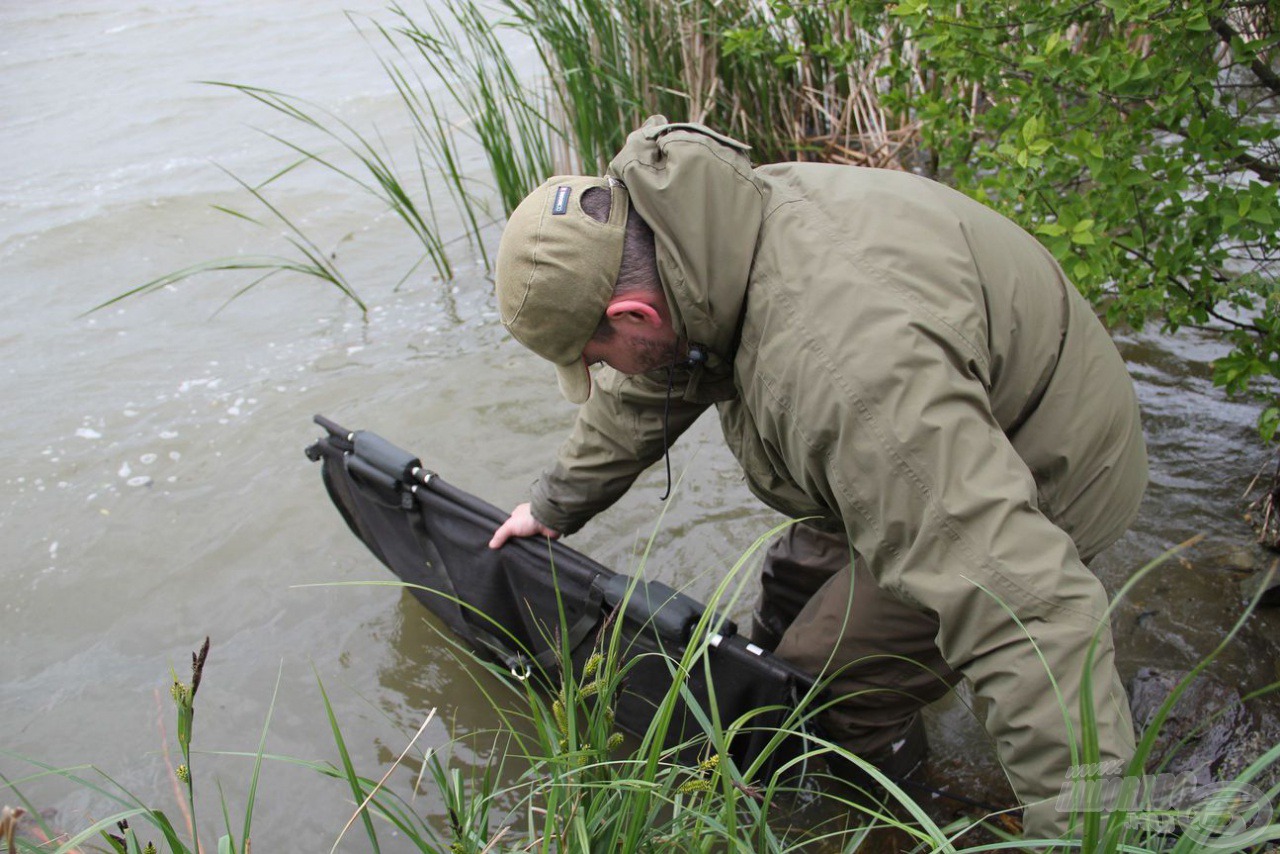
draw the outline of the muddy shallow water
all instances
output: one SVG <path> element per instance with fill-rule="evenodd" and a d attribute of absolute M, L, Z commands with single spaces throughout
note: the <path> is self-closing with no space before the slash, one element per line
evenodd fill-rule
<path fill-rule="evenodd" d="M 277 685 L 268 751 L 311 759 L 336 758 L 316 683 L 323 679 L 360 770 L 374 775 L 435 708 L 425 747 L 496 723 L 478 687 L 443 648 L 413 598 L 389 586 L 319 586 L 389 577 L 343 527 L 301 449 L 318 434 L 309 419 L 317 411 L 409 446 L 452 481 L 502 506 L 515 505 L 567 430 L 573 408 L 559 400 L 550 373 L 501 333 L 483 267 L 465 257 L 453 282 L 421 272 L 392 290 L 415 259 L 412 241 L 372 201 L 333 181 L 303 174 L 282 201 L 332 251 L 372 307 L 367 317 L 325 285 L 282 278 L 227 304 L 236 283 L 222 278 L 189 283 L 86 316 L 82 312 L 132 285 L 198 260 L 279 247 L 267 232 L 210 210 L 210 204 L 247 204 L 210 160 L 261 179 L 288 159 L 244 124 L 277 126 L 240 96 L 187 81 L 225 78 L 297 92 L 393 134 L 404 123 L 374 58 L 339 10 L 380 11 L 381 3 L 229 4 L 195 0 L 160 8 L 75 0 L 49 8 L 9 6 L 0 11 L 0 106 L 6 116 L 0 188 L 0 388 L 6 401 L 6 464 L 0 485 L 4 559 L 0 566 L 0 748 L 56 764 L 95 763 L 147 800 L 171 799 L 160 726 L 170 731 L 169 667 L 183 674 L 190 653 L 207 634 L 214 644 L 197 704 L 195 746 L 208 751 L 254 750 Z M 1212 649 L 1241 611 L 1240 581 L 1273 558 L 1253 545 L 1240 496 L 1267 456 L 1253 442 L 1253 407 L 1223 400 L 1210 386 L 1208 364 L 1219 349 L 1196 336 L 1125 335 L 1117 338 L 1139 387 L 1150 445 L 1153 480 L 1138 524 L 1094 565 L 1112 591 L 1143 563 L 1198 533 L 1205 541 L 1158 570 L 1120 607 L 1114 624 L 1125 676 L 1147 663 L 1186 668 Z M 646 572 L 702 595 L 778 519 L 751 499 L 708 418 L 672 452 L 682 483 L 664 508 L 662 471 L 650 471 L 623 501 L 570 541 L 575 547 L 626 571 L 652 533 L 655 542 Z M 341 787 L 292 767 L 267 765 L 253 833 L 260 850 L 310 850 L 331 844 L 349 809 Z M 958 702 L 930 713 L 935 759 L 957 785 L 979 788 L 995 776 L 984 738 Z M 1247 691 L 1277 679 L 1278 615 L 1258 613 L 1213 669 L 1218 678 Z M 243 758 L 200 754 L 195 773 L 212 820 L 216 774 L 236 810 L 251 771 Z M 70 827 L 106 810 L 101 800 L 44 780 L 24 788 Z M 0 755 L 0 772 L 18 778 L 30 769 Z M 423 813 L 439 815 L 439 802 L 428 790 L 417 798 Z M 489 759 L 459 747 L 459 762 Z"/>

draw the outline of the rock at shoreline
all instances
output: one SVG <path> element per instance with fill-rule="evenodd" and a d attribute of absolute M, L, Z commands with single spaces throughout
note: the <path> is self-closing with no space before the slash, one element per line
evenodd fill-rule
<path fill-rule="evenodd" d="M 1268 579 L 1267 572 L 1259 571 L 1242 583 L 1241 590 L 1246 599 L 1250 600 L 1261 591 L 1261 595 L 1259 599 L 1259 607 L 1273 607 L 1280 606 L 1280 573 L 1275 573 Z"/>
<path fill-rule="evenodd" d="M 1161 727 L 1146 763 L 1148 772 L 1193 774 L 1199 784 L 1233 780 L 1252 762 L 1280 740 L 1280 729 L 1273 721 L 1265 720 L 1245 706 L 1239 692 L 1210 677 L 1202 675 L 1194 680 L 1178 700 Z M 1151 723 L 1158 709 L 1187 672 L 1142 668 L 1130 684 L 1131 707 L 1136 728 L 1140 736 Z M 1280 775 L 1274 765 L 1252 782 L 1266 790 Z"/>

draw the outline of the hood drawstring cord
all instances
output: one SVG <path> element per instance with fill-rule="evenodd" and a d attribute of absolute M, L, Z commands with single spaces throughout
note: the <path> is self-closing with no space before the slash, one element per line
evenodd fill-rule
<path fill-rule="evenodd" d="M 670 496 L 672 488 L 672 481 L 669 449 L 670 445 L 668 435 L 670 402 L 673 389 L 674 375 L 676 364 L 674 359 L 667 369 L 667 387 L 663 415 L 663 435 L 664 457 L 666 469 L 667 485 L 666 490 L 659 500 L 664 502 Z"/>
<path fill-rule="evenodd" d="M 674 372 L 677 366 L 677 361 L 674 355 L 673 359 L 667 370 L 667 385 L 663 416 L 663 435 L 664 457 L 666 469 L 667 487 L 659 501 L 665 501 L 670 496 L 672 488 L 671 468 L 669 451 L 670 447 L 669 436 L 669 411 L 674 382 Z M 690 343 L 688 350 L 688 355 L 682 366 L 693 369 L 705 363 L 707 359 L 706 350 L 701 345 Z"/>

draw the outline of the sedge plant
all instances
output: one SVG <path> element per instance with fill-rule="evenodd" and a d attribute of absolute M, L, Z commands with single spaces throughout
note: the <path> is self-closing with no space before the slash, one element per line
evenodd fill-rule
<path fill-rule="evenodd" d="M 183 794 L 184 821 L 175 821 L 163 809 L 146 804 L 141 798 L 104 771 L 92 765 L 58 767 L 0 749 L 0 753 L 34 767 L 36 771 L 15 779 L 0 777 L 5 791 L 13 792 L 35 824 L 33 839 L 18 835 L 14 827 L 9 828 L 8 850 L 63 854 L 74 854 L 92 843 L 104 844 L 112 854 L 150 854 L 167 851 L 173 854 L 200 854 L 211 849 L 200 843 L 196 821 L 196 782 L 192 749 L 195 715 L 195 699 L 202 679 L 211 643 L 207 637 L 198 651 L 192 653 L 191 682 L 182 682 L 174 672 L 171 691 L 176 713 L 176 734 L 182 761 L 170 770 Z M 52 776 L 103 798 L 115 811 L 70 834 L 57 829 L 22 795 L 23 786 Z M 230 809 L 219 784 L 219 797 L 224 833 L 217 838 L 217 854 L 250 854 L 252 822 L 267 734 L 279 686 L 278 678 L 254 757 L 243 813 L 238 828 L 233 826 Z"/>
<path fill-rule="evenodd" d="M 560 654 L 555 666 L 518 677 L 442 635 L 498 715 L 498 729 L 466 735 L 493 758 L 479 768 L 450 761 L 447 748 L 418 749 L 417 742 L 433 716 L 429 715 L 393 764 L 378 774 L 362 773 L 319 676 L 316 680 L 339 760 L 335 763 L 265 754 L 266 725 L 255 752 L 239 754 L 254 761 L 242 828 L 237 836 L 222 796 L 224 835 L 218 839 L 218 852 L 248 852 L 258 771 L 263 760 L 291 764 L 336 780 L 348 789 L 354 810 L 342 826 L 335 818 L 335 848 L 345 835 L 358 832 L 369 851 L 381 851 L 380 835 L 393 830 L 399 844 L 424 852 L 710 851 L 769 852 L 862 850 L 885 833 L 919 851 L 971 852 L 1005 850 L 1132 852 L 1213 850 L 1214 840 L 1234 840 L 1242 851 L 1259 850 L 1280 832 L 1269 811 L 1280 790 L 1275 780 L 1280 744 L 1270 747 L 1235 778 L 1202 793 L 1202 800 L 1173 818 L 1180 835 L 1154 831 L 1131 804 L 1083 812 L 1076 833 L 1068 841 L 1012 838 L 988 815 L 939 824 L 907 787 L 820 735 L 812 723 L 832 701 L 818 682 L 771 732 L 775 748 L 786 737 L 804 738 L 805 748 L 765 774 L 768 751 L 741 768 L 734 761 L 733 738 L 761 726 L 753 716 L 727 721 L 720 717 L 708 663 L 725 613 L 732 612 L 745 587 L 750 558 L 776 531 L 760 538 L 721 580 L 691 636 L 682 648 L 635 647 L 646 627 L 625 620 L 627 600 L 603 620 L 585 649 L 570 649 L 564 606 L 549 637 Z M 58 768 L 29 760 L 37 772 L 3 783 L 28 813 L 40 815 L 21 793 L 23 785 L 52 774 L 102 795 L 120 809 L 72 835 L 60 835 L 44 823 L 37 833 L 61 843 L 55 850 L 69 854 L 95 839 L 124 854 L 161 850 L 197 854 L 200 845 L 158 809 L 152 808 L 92 766 Z M 671 679 L 642 732 L 630 737 L 621 731 L 616 716 L 637 668 L 657 661 Z M 194 702 L 208 648 L 194 655 L 191 683 L 174 680 L 181 765 L 174 771 L 183 782 L 193 828 L 196 794 L 191 768 Z M 1184 680 L 1158 710 L 1125 774 L 1143 774 L 1156 735 L 1187 684 L 1235 637 L 1256 603 L 1252 603 L 1224 639 Z M 806 766 L 815 769 L 832 753 L 859 767 L 880 787 L 875 796 L 823 783 L 819 773 L 797 774 Z M 1073 753 L 1082 764 L 1098 762 L 1088 666 Z M 435 789 L 440 812 L 426 815 L 413 798 L 424 781 Z M 1117 602 L 1160 565 L 1167 555 L 1140 569 L 1115 598 Z M 701 704 L 692 688 L 692 677 L 700 672 L 707 678 L 708 700 Z M 11 838 L 17 851 L 51 850 L 38 839 Z M 398 775 L 419 765 L 406 795 Z M 1246 804 L 1238 797 L 1251 786 L 1262 796 Z M 636 595 L 644 561 L 626 596 Z"/>
<path fill-rule="evenodd" d="M 1166 850 L 1166 838 L 1120 809 L 1083 815 L 1073 839 L 1027 840 L 1009 836 L 991 814 L 940 825 L 909 788 L 814 732 L 810 724 L 834 699 L 823 695 L 821 682 L 803 699 L 775 735 L 805 737 L 808 747 L 764 778 L 765 753 L 744 768 L 736 766 L 730 745 L 735 736 L 757 725 L 749 718 L 727 722 L 719 717 L 713 682 L 705 705 L 691 691 L 691 676 L 707 666 L 721 618 L 742 595 L 749 556 L 778 531 L 770 531 L 721 579 L 695 631 L 683 649 L 635 652 L 638 627 L 624 623 L 625 602 L 599 627 L 589 651 L 570 649 L 564 607 L 552 638 L 561 654 L 555 671 L 517 680 L 501 666 L 477 658 L 451 640 L 502 721 L 501 731 L 469 736 L 491 739 L 500 758 L 480 771 L 449 767 L 438 752 L 423 760 L 446 805 L 446 832 L 427 832 L 430 821 L 410 817 L 400 796 L 386 790 L 369 799 L 369 780 L 349 774 L 355 796 L 362 785 L 371 810 L 428 851 L 706 851 L 779 852 L 801 850 L 855 851 L 886 832 L 922 851 L 1067 850 L 1144 852 Z M 628 676 L 657 657 L 672 679 L 643 731 L 631 738 L 619 731 L 616 711 L 627 690 Z M 807 763 L 816 766 L 833 753 L 863 770 L 882 789 L 877 800 L 833 786 L 794 786 L 796 768 Z M 1209 792 L 1204 803 L 1180 818 L 1183 833 L 1173 850 L 1200 851 L 1207 833 L 1237 829 L 1199 827 L 1222 813 Z M 1071 737 L 1077 763 L 1098 761 L 1091 686 L 1085 685 L 1078 729 Z M 1157 731 L 1186 684 L 1210 666 L 1218 648 L 1187 676 L 1153 720 L 1127 773 L 1141 774 Z M 1246 820 L 1261 817 L 1240 840 L 1259 847 L 1280 832 L 1257 805 Z M 1261 778 L 1280 759 L 1280 744 L 1258 757 L 1233 783 L 1241 787 Z M 1165 555 L 1139 570 L 1117 597 L 1117 602 L 1170 556 Z M 813 816 L 851 815 L 855 820 L 814 825 Z M 1254 607 L 1255 602 L 1223 641 L 1229 643 Z M 1274 785 L 1263 797 L 1275 801 Z"/>

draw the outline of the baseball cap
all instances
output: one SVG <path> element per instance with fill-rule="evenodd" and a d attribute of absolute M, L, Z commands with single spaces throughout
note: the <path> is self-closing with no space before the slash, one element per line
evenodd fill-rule
<path fill-rule="evenodd" d="M 567 400 L 580 404 L 589 399 L 592 381 L 582 353 L 605 313 L 619 274 L 629 202 L 625 188 L 614 178 L 581 176 L 555 176 L 530 193 L 511 214 L 499 245 L 495 278 L 498 303 L 502 324 L 519 342 L 556 366 L 560 390 Z M 585 191 L 599 187 L 612 193 L 608 220 L 601 222 L 588 215 L 580 205 Z"/>

